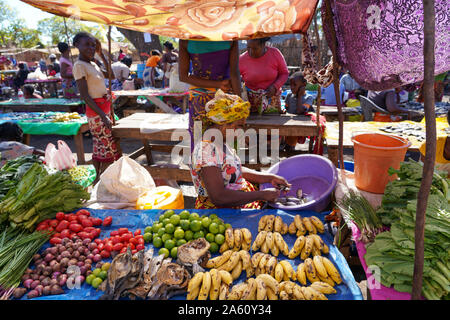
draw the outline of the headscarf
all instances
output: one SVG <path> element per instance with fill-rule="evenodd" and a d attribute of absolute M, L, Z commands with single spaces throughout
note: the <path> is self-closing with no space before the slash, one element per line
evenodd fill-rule
<path fill-rule="evenodd" d="M 216 93 L 214 99 L 211 100 L 205 105 L 206 117 L 213 123 L 221 125 L 227 123 L 231 123 L 238 120 L 249 117 L 250 111 L 250 104 L 248 101 L 244 101 L 238 96 L 224 93 L 220 88 Z"/>

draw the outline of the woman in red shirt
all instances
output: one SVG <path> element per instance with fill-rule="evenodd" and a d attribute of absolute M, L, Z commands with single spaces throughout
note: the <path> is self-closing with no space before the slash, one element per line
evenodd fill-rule
<path fill-rule="evenodd" d="M 239 63 L 239 69 L 247 91 L 249 101 L 251 104 L 251 112 L 265 113 L 272 112 L 281 112 L 281 87 L 287 80 L 289 75 L 286 63 L 284 58 L 280 51 L 276 48 L 266 46 L 266 42 L 271 39 L 267 37 L 266 38 L 247 40 L 247 51 L 240 56 Z"/>

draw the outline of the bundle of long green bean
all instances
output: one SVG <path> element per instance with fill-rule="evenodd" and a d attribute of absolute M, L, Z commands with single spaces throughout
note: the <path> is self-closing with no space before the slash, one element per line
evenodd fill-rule
<path fill-rule="evenodd" d="M 15 288 L 20 284 L 21 278 L 31 262 L 33 255 L 37 253 L 44 243 L 48 241 L 50 237 L 50 234 L 46 232 L 38 231 L 30 233 L 7 226 L 0 229 L 0 288 L 7 290 Z"/>

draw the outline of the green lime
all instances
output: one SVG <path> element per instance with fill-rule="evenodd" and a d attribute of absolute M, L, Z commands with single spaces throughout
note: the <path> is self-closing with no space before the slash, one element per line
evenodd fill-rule
<path fill-rule="evenodd" d="M 161 237 L 157 236 L 153 237 L 153 246 L 157 248 L 161 247 L 163 243 Z"/>
<path fill-rule="evenodd" d="M 193 237 L 194 233 L 190 230 L 187 230 L 186 232 L 185 230 L 185 234 L 184 238 L 187 242 L 188 241 L 190 240 L 194 238 Z"/>
<path fill-rule="evenodd" d="M 157 223 L 153 225 L 152 228 L 153 233 L 157 233 L 159 229 L 163 227 L 163 224 L 161 223 Z"/>
<path fill-rule="evenodd" d="M 180 219 L 189 219 L 190 215 L 189 211 L 185 210 L 184 210 L 179 213 Z"/>
<path fill-rule="evenodd" d="M 106 279 L 108 274 L 107 271 L 102 270 L 99 274 L 99 279 L 100 277 L 103 281 L 104 280 Z"/>
<path fill-rule="evenodd" d="M 163 222 L 164 227 L 168 224 L 170 223 L 170 218 L 164 218 L 162 224 Z"/>
<path fill-rule="evenodd" d="M 213 242 L 210 243 L 210 247 L 209 251 L 212 253 L 216 253 L 219 249 L 219 245 L 217 243 Z"/>
<path fill-rule="evenodd" d="M 214 223 L 211 223 L 209 227 L 209 231 L 214 234 L 220 233 L 219 232 L 219 225 L 217 223 L 213 222 Z"/>
<path fill-rule="evenodd" d="M 222 245 L 224 243 L 225 239 L 224 235 L 219 233 L 220 234 L 216 234 L 215 237 L 215 241 L 218 245 Z"/>
<path fill-rule="evenodd" d="M 160 249 L 158 253 L 158 255 L 159 255 L 163 254 L 166 259 L 168 257 L 170 253 L 168 249 L 163 247 L 163 248 Z"/>
<path fill-rule="evenodd" d="M 170 210 L 166 210 L 164 213 L 165 218 L 169 218 L 173 215 L 175 214 L 174 210 L 168 209 Z"/>
<path fill-rule="evenodd" d="M 192 220 L 190 223 L 190 228 L 193 232 L 197 232 L 197 231 L 201 230 L 202 225 L 200 221 L 198 220 Z"/>
<path fill-rule="evenodd" d="M 196 220 L 200 218 L 199 214 L 195 212 L 194 212 L 190 214 L 189 220 Z"/>
<path fill-rule="evenodd" d="M 145 227 L 144 232 L 145 233 L 143 234 L 148 233 L 152 232 L 152 227 L 151 226 L 147 226 L 148 227 Z"/>
<path fill-rule="evenodd" d="M 181 219 L 179 215 L 172 215 L 170 218 L 170 223 L 174 225 L 175 226 L 177 226 L 180 222 Z"/>
<path fill-rule="evenodd" d="M 188 219 L 184 219 L 180 221 L 180 225 L 182 229 L 186 231 L 187 230 L 190 228 L 190 221 Z"/>
<path fill-rule="evenodd" d="M 92 283 L 93 279 L 97 278 L 96 277 L 95 275 L 91 273 L 91 274 L 86 277 L 86 281 L 90 286 Z"/>
<path fill-rule="evenodd" d="M 92 274 L 96 277 L 98 277 L 101 271 L 102 271 L 101 268 L 97 268 L 93 270 Z"/>
<path fill-rule="evenodd" d="M 215 214 L 210 214 L 209 217 L 211 219 L 216 219 L 219 217 Z"/>
<path fill-rule="evenodd" d="M 164 242 L 164 247 L 169 250 L 170 250 L 175 247 L 175 241 L 171 239 L 168 240 Z"/>
<path fill-rule="evenodd" d="M 104 271 L 108 271 L 111 265 L 109 262 L 106 262 L 102 265 L 101 270 Z"/>
<path fill-rule="evenodd" d="M 169 223 L 165 225 L 165 229 L 166 233 L 168 233 L 173 234 L 175 230 L 175 226 L 171 223 Z"/>
<path fill-rule="evenodd" d="M 152 233 L 144 233 L 143 238 L 146 243 L 148 243 L 152 241 Z"/>
<path fill-rule="evenodd" d="M 224 224 L 222 223 L 223 224 L 219 224 L 219 234 L 224 234 L 224 233 L 226 229 Z"/>
<path fill-rule="evenodd" d="M 165 216 L 164 215 L 160 215 L 158 219 L 158 220 L 161 224 L 165 218 Z"/>
<path fill-rule="evenodd" d="M 181 246 L 186 243 L 188 242 L 184 239 L 178 239 L 176 243 L 177 248 L 178 247 Z"/>
<path fill-rule="evenodd" d="M 204 236 L 204 232 L 202 231 L 198 231 L 194 233 L 194 239 L 196 239 L 203 238 Z"/>
<path fill-rule="evenodd" d="M 162 237 L 166 232 L 165 228 L 163 227 L 162 227 L 157 231 L 157 235 L 160 237 Z"/>
<path fill-rule="evenodd" d="M 170 254 L 173 259 L 176 259 L 177 257 L 177 249 L 178 249 L 177 247 L 173 247 L 170 251 Z"/>
<path fill-rule="evenodd" d="M 164 243 L 168 240 L 172 239 L 172 235 L 167 233 L 165 234 L 161 237 L 162 242 Z"/>
<path fill-rule="evenodd" d="M 183 239 L 185 235 L 185 232 L 181 229 L 177 230 L 174 233 L 174 238 L 177 239 Z"/>
<path fill-rule="evenodd" d="M 205 217 L 203 218 L 202 218 L 201 222 L 203 227 L 206 228 L 208 228 L 211 222 L 210 218 L 206 217 Z"/>
<path fill-rule="evenodd" d="M 215 237 L 214 234 L 210 233 L 208 233 L 205 238 L 209 243 L 210 241 L 210 243 L 215 241 Z"/>
<path fill-rule="evenodd" d="M 231 224 L 227 223 L 225 225 L 225 229 L 232 228 Z"/>
<path fill-rule="evenodd" d="M 91 284 L 93 288 L 97 289 L 103 281 L 100 277 L 96 277 L 92 280 Z"/>

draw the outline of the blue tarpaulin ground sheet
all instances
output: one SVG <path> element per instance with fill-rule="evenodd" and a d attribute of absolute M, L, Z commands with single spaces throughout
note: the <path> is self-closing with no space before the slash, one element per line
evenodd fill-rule
<path fill-rule="evenodd" d="M 271 209 L 263 210 L 246 210 L 224 209 L 199 210 L 189 209 L 188 212 L 197 212 L 200 216 L 214 214 L 225 221 L 225 223 L 230 223 L 233 228 L 248 228 L 251 232 L 254 240 L 258 232 L 258 223 L 261 216 L 269 214 L 278 215 L 282 217 L 283 221 L 289 225 L 293 220 L 295 215 L 299 213 L 302 217 L 315 215 L 323 221 L 325 216 L 329 212 L 323 213 L 318 213 L 310 211 L 287 211 Z M 143 230 L 146 226 L 151 225 L 154 221 L 158 221 L 158 218 L 165 210 L 95 210 L 87 209 L 91 212 L 91 216 L 102 218 L 109 216 L 113 217 L 112 224 L 107 227 L 103 227 L 99 239 L 109 237 L 110 232 L 119 228 L 125 227 L 132 231 L 139 229 Z M 329 300 L 362 300 L 363 298 L 360 290 L 344 257 L 333 243 L 333 238 L 327 231 L 320 235 L 323 240 L 328 246 L 330 250 L 327 256 L 338 269 L 341 275 L 343 282 L 335 287 L 338 293 L 326 295 Z M 65 288 L 65 293 L 60 295 L 41 296 L 32 300 L 95 300 L 99 299 L 103 292 L 92 287 L 84 282 L 79 289 L 69 289 Z M 295 271 L 298 265 L 303 261 L 298 257 L 294 259 L 289 259 L 280 253 L 278 257 L 279 260 L 287 259 L 293 266 Z M 291 249 L 296 239 L 295 235 L 286 234 L 282 236 Z M 242 272 L 241 276 L 237 280 L 233 281 L 233 285 L 242 282 L 246 280 L 246 273 Z M 175 300 L 182 300 L 186 299 L 186 294 L 171 297 Z M 153 244 L 149 243 L 145 245 L 147 250 L 151 248 Z M 214 253 L 212 257 L 219 255 L 219 253 Z M 178 213 L 183 210 L 173 210 Z M 42 251 L 49 245 L 48 244 L 43 247 Z M 27 300 L 26 295 L 21 299 Z M 111 261 L 110 258 L 102 261 Z M 156 255 L 159 249 L 155 249 Z"/>

